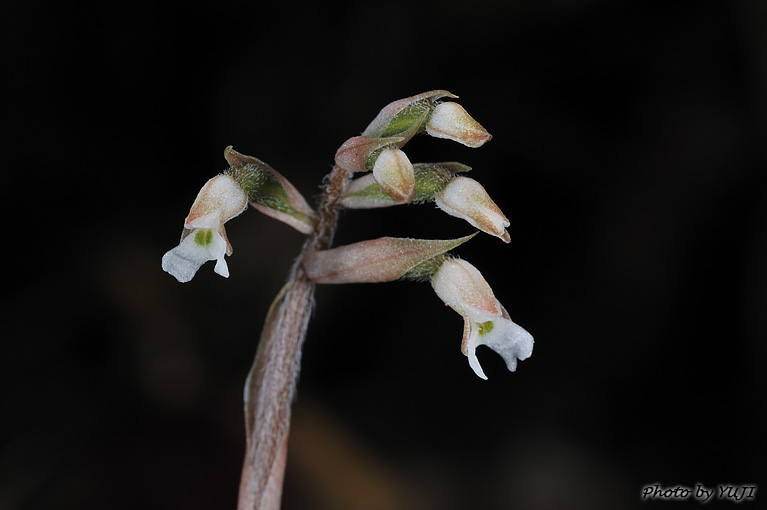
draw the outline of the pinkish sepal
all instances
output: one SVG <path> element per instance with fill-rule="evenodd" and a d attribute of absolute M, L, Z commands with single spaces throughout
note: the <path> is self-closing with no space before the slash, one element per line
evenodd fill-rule
<path fill-rule="evenodd" d="M 338 150 L 335 156 L 335 164 L 351 172 L 365 172 L 371 170 L 368 166 L 368 162 L 375 153 L 385 147 L 390 146 L 395 146 L 404 139 L 402 137 L 374 138 L 363 136 L 355 136 L 344 142 Z"/>

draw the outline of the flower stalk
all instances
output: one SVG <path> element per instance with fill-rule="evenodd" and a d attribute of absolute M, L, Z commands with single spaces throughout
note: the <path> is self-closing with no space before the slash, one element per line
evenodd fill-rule
<path fill-rule="evenodd" d="M 303 267 L 303 259 L 308 253 L 329 248 L 335 232 L 340 205 L 339 201 L 349 176 L 349 171 L 337 166 L 332 171 L 320 205 L 317 226 L 306 242 L 290 273 L 290 277 L 270 309 L 261 337 L 258 350 L 246 382 L 244 401 L 244 410 L 246 426 L 246 452 L 240 482 L 238 510 L 279 510 L 286 459 L 291 407 L 300 367 L 300 355 L 312 306 L 316 283 L 309 278 Z"/>

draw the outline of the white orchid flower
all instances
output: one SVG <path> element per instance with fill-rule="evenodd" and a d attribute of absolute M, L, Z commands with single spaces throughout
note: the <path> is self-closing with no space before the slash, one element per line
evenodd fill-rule
<path fill-rule="evenodd" d="M 488 379 L 480 365 L 475 352 L 478 345 L 486 345 L 496 352 L 505 360 L 507 367 L 511 372 L 516 370 L 517 362 L 527 359 L 532 353 L 534 341 L 530 334 L 512 321 L 505 309 L 495 297 L 492 290 L 478 270 L 468 262 L 458 259 L 447 259 L 432 278 L 432 286 L 441 300 L 464 317 L 464 329 L 462 351 L 469 359 L 470 366 L 481 379 Z"/>
<path fill-rule="evenodd" d="M 182 283 L 190 281 L 202 265 L 209 260 L 216 260 L 214 271 L 221 276 L 228 277 L 229 271 L 224 256 L 232 254 L 232 248 L 227 238 L 224 223 L 238 215 L 246 209 L 248 202 L 247 195 L 229 175 L 218 175 L 207 182 L 200 191 L 187 216 L 179 245 L 166 253 L 162 259 L 162 268 Z"/>

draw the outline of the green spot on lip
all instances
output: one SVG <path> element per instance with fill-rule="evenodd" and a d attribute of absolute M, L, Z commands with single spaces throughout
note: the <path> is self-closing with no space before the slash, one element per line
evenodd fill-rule
<path fill-rule="evenodd" d="M 195 243 L 203 247 L 207 247 L 212 243 L 213 239 L 213 232 L 209 228 L 205 230 L 199 230 L 195 235 L 194 239 Z"/>
<path fill-rule="evenodd" d="M 494 322 L 492 321 L 485 321 L 487 322 L 479 323 L 478 326 L 478 332 L 480 336 L 487 334 L 493 330 L 494 326 Z"/>

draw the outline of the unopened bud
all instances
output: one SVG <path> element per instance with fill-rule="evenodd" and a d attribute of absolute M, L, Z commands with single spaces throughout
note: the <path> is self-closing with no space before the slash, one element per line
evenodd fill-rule
<path fill-rule="evenodd" d="M 435 202 L 439 208 L 451 215 L 465 220 L 477 228 L 485 232 L 498 237 L 507 243 L 511 242 L 506 228 L 511 224 L 498 206 L 494 203 L 485 190 L 478 182 L 468 177 L 459 176 L 451 180 L 445 188 L 437 194 Z"/>
<path fill-rule="evenodd" d="M 433 137 L 453 140 L 473 148 L 479 147 L 492 138 L 489 132 L 470 116 L 462 106 L 453 102 L 443 102 L 436 106 L 426 124 L 426 132 Z"/>
<path fill-rule="evenodd" d="M 413 166 L 403 151 L 399 149 L 384 149 L 378 157 L 373 168 L 372 174 L 375 180 L 379 185 L 382 191 L 397 203 L 406 203 L 412 200 L 415 195 L 415 183 Z"/>

